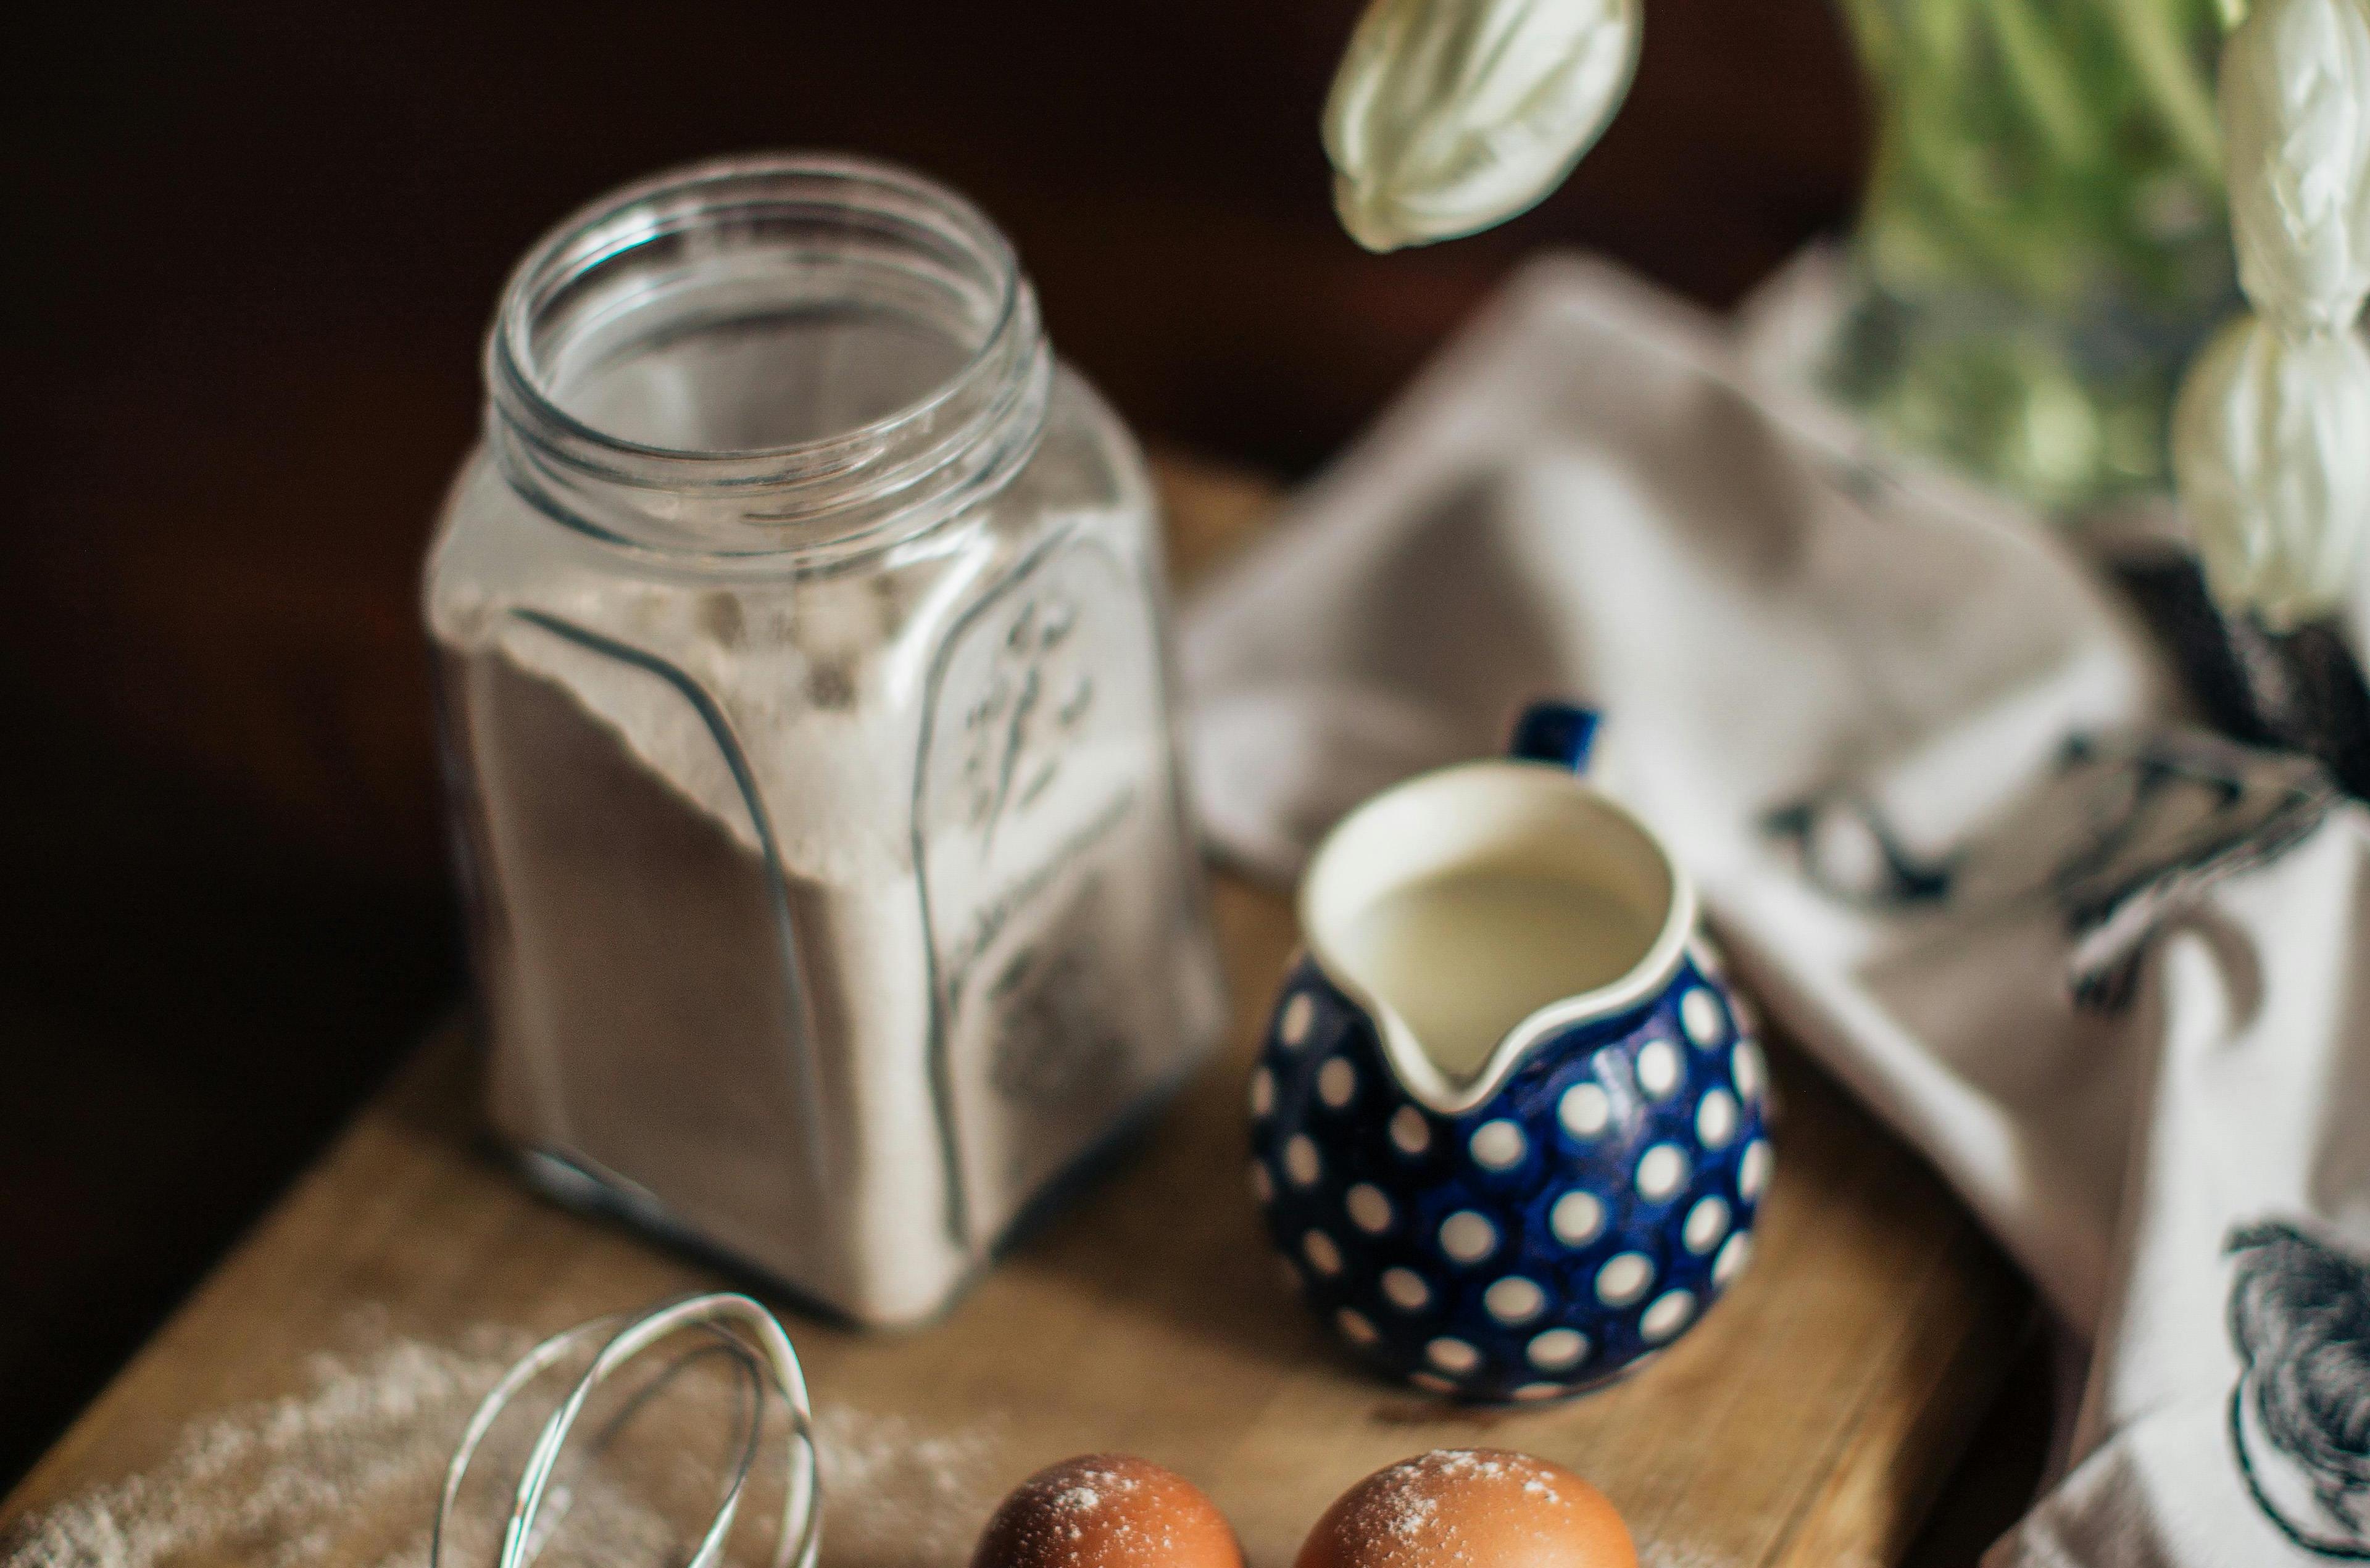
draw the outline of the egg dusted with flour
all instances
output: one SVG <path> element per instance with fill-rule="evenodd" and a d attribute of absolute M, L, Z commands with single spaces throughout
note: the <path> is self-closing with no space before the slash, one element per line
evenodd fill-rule
<path fill-rule="evenodd" d="M 1190 1481 L 1160 1466 L 1131 1456 L 1095 1454 L 1072 1459 L 1039 1471 L 1007 1495 L 985 1527 L 973 1556 L 972 1568 L 1243 1568 L 1243 1556 L 1231 1527 L 1209 1498 Z"/>
<path fill-rule="evenodd" d="M 1388 1466 L 1360 1482 L 1336 1500 L 1306 1539 L 1294 1568 L 1638 1568 L 1634 1542 L 1619 1514 L 1600 1492 L 1569 1470 L 1528 1454 L 1496 1449 L 1437 1449 Z"/>

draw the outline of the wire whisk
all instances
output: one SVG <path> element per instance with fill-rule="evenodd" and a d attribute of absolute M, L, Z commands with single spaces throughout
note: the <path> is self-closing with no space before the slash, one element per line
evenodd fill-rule
<path fill-rule="evenodd" d="M 611 1314 L 569 1329 L 542 1342 L 516 1363 L 480 1402 L 450 1461 L 431 1538 L 429 1568 L 444 1568 L 443 1552 L 465 1480 L 495 1422 L 535 1379 L 598 1341 L 602 1347 L 541 1427 L 523 1464 L 504 1528 L 496 1568 L 530 1568 L 559 1521 L 545 1517 L 561 1453 L 596 1391 L 644 1353 L 679 1333 L 695 1333 L 708 1341 L 642 1389 L 590 1441 L 599 1452 L 650 1396 L 694 1361 L 719 1356 L 735 1370 L 741 1390 L 739 1437 L 714 1514 L 683 1568 L 713 1568 L 720 1562 L 764 1445 L 766 1411 L 777 1397 L 788 1413 L 782 1515 L 771 1568 L 813 1568 L 820 1547 L 820 1479 L 808 1391 L 796 1353 L 777 1319 L 756 1300 L 735 1292 L 688 1297 L 637 1314 Z"/>

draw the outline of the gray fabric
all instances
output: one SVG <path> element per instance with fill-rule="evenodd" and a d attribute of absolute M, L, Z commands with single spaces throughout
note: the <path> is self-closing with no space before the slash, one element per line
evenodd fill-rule
<path fill-rule="evenodd" d="M 2370 950 L 2369 821 L 2310 762 L 2196 734 L 2144 633 L 2087 565 L 2033 521 L 1953 481 L 1873 455 L 1839 414 L 1747 370 L 1720 326 L 1598 264 L 1555 258 L 1530 268 L 1259 546 L 1188 608 L 1183 642 L 1202 810 L 1222 851 L 1283 879 L 1329 822 L 1375 788 L 1424 768 L 1495 750 L 1524 701 L 1561 693 L 1605 708 L 1605 781 L 1662 832 L 1693 874 L 1747 981 L 1792 1034 L 1927 1153 L 2034 1278 L 2088 1368 L 2063 1479 L 1995 1557 L 1996 1563 L 2281 1563 L 2363 1546 L 2370 1511 L 2370 1313 L 2328 1299 L 2370 1247 L 2370 1024 L 2353 992 Z"/>

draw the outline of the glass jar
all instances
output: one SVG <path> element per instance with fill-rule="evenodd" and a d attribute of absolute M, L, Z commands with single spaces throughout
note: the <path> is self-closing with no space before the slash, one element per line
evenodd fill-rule
<path fill-rule="evenodd" d="M 910 174 L 860 160 L 786 155 L 699 166 L 623 190 L 561 224 L 514 272 L 489 340 L 487 431 L 452 488 L 426 566 L 426 596 L 499 1128 L 547 1185 L 713 1247 L 858 1322 L 908 1322 L 940 1307 L 1037 1197 L 1178 1082 L 1224 1027 L 1217 962 L 1178 771 L 1155 497 L 1142 458 L 1113 413 L 1049 350 L 1031 289 L 998 230 L 959 196 Z"/>

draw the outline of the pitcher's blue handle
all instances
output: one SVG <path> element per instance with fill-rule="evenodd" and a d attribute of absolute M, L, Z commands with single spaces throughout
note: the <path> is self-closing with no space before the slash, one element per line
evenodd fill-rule
<path fill-rule="evenodd" d="M 1549 763 L 1584 773 L 1601 717 L 1597 710 L 1560 702 L 1537 702 L 1525 708 L 1517 722 L 1508 747 L 1510 757 Z"/>

